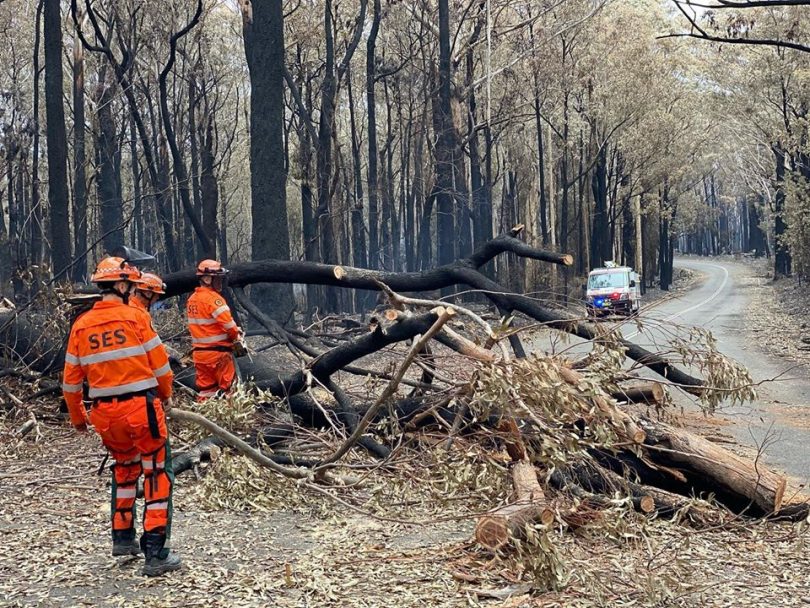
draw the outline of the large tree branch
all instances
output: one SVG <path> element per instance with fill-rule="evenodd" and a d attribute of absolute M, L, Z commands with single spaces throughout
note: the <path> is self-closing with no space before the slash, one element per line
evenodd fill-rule
<path fill-rule="evenodd" d="M 728 38 L 690 33 L 678 33 L 658 36 L 657 39 L 675 38 L 686 37 L 722 43 L 737 44 L 760 46 L 770 46 L 782 48 L 787 48 L 810 54 L 810 46 L 774 39 L 756 39 L 734 38 Z"/>
<path fill-rule="evenodd" d="M 691 32 L 664 35 L 656 37 L 659 39 L 668 38 L 687 37 L 722 43 L 761 46 L 771 46 L 796 50 L 810 53 L 810 46 L 792 42 L 775 39 L 746 38 L 718 36 L 710 34 L 697 23 L 697 17 L 694 13 L 690 15 L 684 7 L 719 8 L 752 8 L 756 6 L 769 6 L 810 5 L 810 1 L 794 2 L 790 0 L 782 0 L 771 2 L 757 1 L 743 2 L 716 0 L 724 6 L 716 7 L 710 7 L 702 4 L 694 3 L 689 0 L 673 0 L 674 4 L 687 20 L 692 28 Z"/>
<path fill-rule="evenodd" d="M 573 261 L 572 256 L 536 249 L 515 238 L 518 228 L 512 234 L 499 236 L 487 242 L 468 258 L 464 258 L 450 264 L 419 272 L 387 272 L 303 261 L 264 260 L 232 265 L 228 284 L 237 287 L 260 282 L 287 282 L 306 283 L 363 289 L 378 291 L 380 281 L 396 291 L 407 292 L 436 290 L 455 284 L 454 272 L 461 268 L 478 269 L 501 253 L 513 253 L 519 256 L 569 266 Z M 167 285 L 167 298 L 192 291 L 198 284 L 194 269 L 168 274 L 164 279 Z"/>
<path fill-rule="evenodd" d="M 392 344 L 412 338 L 419 334 L 424 334 L 438 319 L 437 312 L 430 312 L 425 314 L 398 320 L 389 326 L 378 325 L 375 329 L 362 337 L 335 348 L 322 354 L 305 369 L 291 374 L 257 382 L 257 386 L 281 397 L 301 392 L 306 389 L 310 381 L 309 375 L 323 383 L 327 382 L 330 376 L 361 357 L 374 353 Z"/>
<path fill-rule="evenodd" d="M 715 0 L 715 3 L 710 4 L 688 0 L 672 0 L 677 4 L 685 4 L 689 6 L 708 9 L 743 9 L 769 7 L 798 6 L 810 6 L 810 0 L 752 0 L 748 1 L 728 0 Z"/>
<path fill-rule="evenodd" d="M 331 455 L 323 460 L 319 467 L 326 466 L 336 462 L 358 441 L 381 407 L 392 397 L 404 375 L 417 355 L 424 349 L 429 341 L 440 331 L 443 326 L 455 313 L 452 309 L 443 308 L 439 307 L 430 312 L 436 316 L 436 320 L 430 327 L 413 345 L 395 375 L 375 402 L 366 412 L 352 433 L 340 447 Z"/>
<path fill-rule="evenodd" d="M 479 268 L 500 253 L 511 252 L 530 258 L 556 262 L 565 265 L 570 264 L 570 256 L 546 252 L 535 249 L 516 239 L 511 234 L 500 236 L 488 242 L 470 257 L 428 271 L 395 273 L 307 262 L 270 260 L 234 265 L 230 276 L 232 284 L 238 286 L 260 282 L 291 282 L 326 285 L 379 291 L 379 283 L 383 283 L 393 290 L 399 292 L 432 291 L 459 284 L 479 289 L 502 311 L 518 311 L 550 327 L 590 340 L 597 338 L 596 331 L 592 325 L 582 322 L 572 314 L 544 308 L 534 299 L 508 291 L 479 272 Z M 646 366 L 689 391 L 698 394 L 703 390 L 705 382 L 678 369 L 662 357 L 628 341 L 622 341 L 630 358 Z M 166 275 L 167 294 L 171 296 L 190 291 L 197 284 L 193 270 Z"/>

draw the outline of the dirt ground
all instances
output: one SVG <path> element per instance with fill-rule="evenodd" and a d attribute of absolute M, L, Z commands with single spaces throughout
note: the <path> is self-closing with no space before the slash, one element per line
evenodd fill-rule
<path fill-rule="evenodd" d="M 107 473 L 97 475 L 104 451 L 95 435 L 78 435 L 41 412 L 39 434 L 15 440 L 9 431 L 20 421 L 5 418 L 0 455 L 0 533 L 4 549 L 0 554 L 0 605 L 5 606 L 367 606 L 797 606 L 810 601 L 810 558 L 804 524 L 741 524 L 730 529 L 697 533 L 686 525 L 641 519 L 631 511 L 618 510 L 605 521 L 571 533 L 556 529 L 542 532 L 534 544 L 524 546 L 522 560 L 510 555 L 501 560 L 476 548 L 470 540 L 476 514 L 506 499 L 503 463 L 460 441 L 451 452 L 430 448 L 431 437 L 423 437 L 399 454 L 408 465 L 395 476 L 381 469 L 367 474 L 361 488 L 315 490 L 308 484 L 274 477 L 236 456 L 219 459 L 201 481 L 189 473 L 178 477 L 172 544 L 185 561 L 183 570 L 152 580 L 140 575 L 142 558 L 111 558 L 108 526 L 109 484 Z"/>

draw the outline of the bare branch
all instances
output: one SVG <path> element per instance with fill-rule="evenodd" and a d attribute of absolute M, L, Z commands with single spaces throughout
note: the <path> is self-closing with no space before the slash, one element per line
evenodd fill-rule
<path fill-rule="evenodd" d="M 689 22 L 692 31 L 685 33 L 676 33 L 658 36 L 657 39 L 688 37 L 721 43 L 750 45 L 755 46 L 770 46 L 780 48 L 786 48 L 810 54 L 810 46 L 788 41 L 775 39 L 747 38 L 716 36 L 708 33 L 698 24 L 696 14 L 689 14 L 684 7 L 715 8 L 743 8 L 789 6 L 810 6 L 810 0 L 753 0 L 749 2 L 739 2 L 731 0 L 716 0 L 720 5 L 706 5 L 686 0 L 673 0 L 674 4 Z"/>

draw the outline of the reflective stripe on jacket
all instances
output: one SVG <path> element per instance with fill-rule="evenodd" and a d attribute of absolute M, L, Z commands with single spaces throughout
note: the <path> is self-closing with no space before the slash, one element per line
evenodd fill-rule
<path fill-rule="evenodd" d="M 167 399 L 171 396 L 173 376 L 165 349 L 159 337 L 152 327 L 150 316 L 144 311 L 122 303 L 101 301 L 96 303 L 91 310 L 81 315 L 73 325 L 66 350 L 62 389 L 73 425 L 86 423 L 86 417 L 82 402 L 82 382 L 88 380 L 90 398 L 112 397 L 155 388 L 160 399 Z"/>
<path fill-rule="evenodd" d="M 197 348 L 222 347 L 230 347 L 238 339 L 239 330 L 232 316 L 231 312 L 222 295 L 212 288 L 201 286 L 196 288 L 194 292 L 189 298 L 187 304 L 187 316 L 193 347 Z"/>

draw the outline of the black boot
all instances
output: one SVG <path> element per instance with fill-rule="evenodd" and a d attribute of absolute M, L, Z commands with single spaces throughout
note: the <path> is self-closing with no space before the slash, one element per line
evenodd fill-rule
<path fill-rule="evenodd" d="M 145 557 L 145 563 L 143 569 L 143 574 L 149 576 L 158 576 L 167 572 L 179 569 L 181 566 L 181 559 L 164 546 L 166 538 L 165 534 L 156 532 L 145 532 L 141 538 L 141 545 L 144 551 Z"/>
<path fill-rule="evenodd" d="M 135 528 L 126 530 L 113 530 L 112 535 L 113 541 L 112 556 L 133 556 L 141 554 L 141 548 L 135 537 Z"/>

